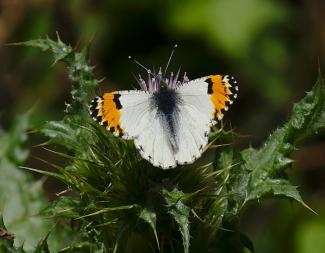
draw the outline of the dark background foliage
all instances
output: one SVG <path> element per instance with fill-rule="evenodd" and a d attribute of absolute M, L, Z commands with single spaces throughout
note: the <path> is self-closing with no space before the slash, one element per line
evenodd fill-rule
<path fill-rule="evenodd" d="M 322 0 L 300 1 L 243 0 L 171 1 L 130 0 L 94 1 L 81 0 L 67 1 L 41 0 L 1 0 L 0 5 L 0 124 L 6 129 L 13 124 L 14 115 L 35 107 L 31 120 L 32 126 L 40 126 L 44 121 L 63 118 L 64 102 L 69 100 L 70 83 L 63 67 L 48 68 L 52 61 L 50 57 L 30 48 L 18 48 L 5 45 L 12 42 L 24 41 L 46 35 L 54 37 L 57 30 L 62 40 L 76 47 L 92 39 L 91 64 L 96 66 L 96 78 L 106 78 L 99 92 L 136 87 L 133 74 L 144 72 L 126 58 L 130 54 L 148 67 L 165 65 L 171 49 L 176 42 L 179 46 L 170 68 L 176 72 L 180 66 L 192 78 L 215 73 L 233 74 L 240 82 L 239 98 L 226 117 L 226 126 L 244 135 L 236 145 L 240 147 L 257 146 L 278 126 L 285 122 L 294 102 L 302 98 L 316 80 L 318 66 L 325 66 L 325 29 L 324 4 Z M 325 192 L 324 181 L 325 149 L 324 134 L 320 133 L 306 143 L 304 148 L 294 153 L 295 164 L 290 176 L 292 180 L 299 188 L 306 203 L 321 215 L 316 216 L 302 207 L 284 200 L 275 202 L 269 201 L 250 207 L 242 214 L 242 230 L 252 238 L 257 252 L 323 252 L 325 245 L 318 245 L 325 236 Z M 61 187 L 49 179 L 45 184 L 49 199 L 53 199 Z M 32 148 L 32 155 L 44 157 L 50 155 L 37 148 Z M 29 167 L 41 167 L 35 159 L 29 158 Z M 29 145 L 40 143 L 40 139 L 33 137 Z"/>

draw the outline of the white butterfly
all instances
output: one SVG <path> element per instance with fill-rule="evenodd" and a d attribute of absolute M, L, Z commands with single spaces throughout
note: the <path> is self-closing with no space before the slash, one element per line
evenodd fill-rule
<path fill-rule="evenodd" d="M 237 97 L 238 86 L 234 77 L 227 75 L 212 75 L 189 81 L 185 74 L 182 82 L 177 81 L 177 75 L 164 80 L 161 73 L 156 76 L 150 77 L 147 83 L 140 77 L 139 82 L 143 90 L 117 91 L 105 94 L 94 99 L 89 107 L 91 116 L 100 124 L 117 136 L 126 139 L 133 139 L 135 145 L 143 158 L 147 160 L 155 166 L 165 169 L 173 168 L 180 164 L 190 164 L 200 157 L 208 141 L 208 137 L 211 127 L 223 118 L 223 111 L 228 111 L 228 105 L 233 104 L 233 98 Z"/>

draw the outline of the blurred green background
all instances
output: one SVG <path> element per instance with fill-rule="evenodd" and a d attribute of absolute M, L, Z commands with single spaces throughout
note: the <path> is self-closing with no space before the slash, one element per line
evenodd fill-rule
<path fill-rule="evenodd" d="M 145 72 L 127 59 L 130 54 L 148 67 L 165 66 L 173 45 L 178 43 L 178 48 L 169 69 L 175 72 L 180 68 L 192 79 L 211 74 L 230 74 L 236 76 L 240 84 L 239 97 L 226 117 L 226 126 L 245 136 L 236 143 L 237 147 L 258 146 L 278 126 L 285 122 L 295 101 L 303 97 L 306 91 L 310 90 L 316 79 L 319 66 L 324 70 L 325 60 L 325 2 L 321 0 L 204 0 L 153 1 L 147 0 L 69 0 L 0 0 L 0 123 L 5 129 L 9 127 L 16 114 L 35 107 L 32 118 L 32 124 L 35 128 L 48 120 L 60 119 L 64 113 L 64 102 L 69 100 L 70 83 L 64 68 L 60 65 L 53 67 L 50 56 L 33 49 L 9 46 L 8 43 L 30 40 L 47 35 L 54 39 L 57 31 L 63 41 L 79 48 L 92 39 L 91 64 L 96 66 L 95 72 L 98 79 L 106 77 L 98 93 L 119 89 L 130 89 L 137 86 L 134 75 Z M 258 253 L 279 252 L 316 253 L 325 252 L 325 133 L 317 133 L 315 137 L 302 144 L 303 148 L 295 152 L 294 158 L 296 162 L 293 169 L 289 172 L 291 180 L 298 186 L 307 204 L 320 214 L 317 216 L 300 206 L 285 200 L 265 201 L 244 211 L 242 219 L 242 231 L 252 239 Z M 53 181 L 47 181 L 45 185 L 49 198 L 53 199 L 60 186 Z M 29 166 L 39 168 L 43 165 L 30 157 Z M 43 156 L 40 149 L 32 148 L 32 155 Z M 30 144 L 36 144 L 41 141 L 33 135 Z"/>

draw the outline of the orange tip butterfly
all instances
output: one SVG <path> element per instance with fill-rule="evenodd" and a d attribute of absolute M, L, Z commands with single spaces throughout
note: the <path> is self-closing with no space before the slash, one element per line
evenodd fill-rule
<path fill-rule="evenodd" d="M 116 136 L 125 139 L 132 139 L 141 156 L 157 167 L 164 169 L 174 168 L 178 165 L 191 164 L 201 156 L 207 143 L 211 127 L 223 118 L 223 112 L 228 110 L 228 106 L 232 104 L 237 95 L 238 88 L 236 79 L 232 76 L 226 75 L 210 75 L 189 81 L 185 73 L 181 81 L 178 80 L 178 72 L 175 76 L 171 73 L 170 78 L 164 78 L 161 68 L 157 76 L 147 69 L 149 77 L 146 83 L 140 76 L 138 80 L 142 90 L 115 91 L 95 97 L 90 104 L 89 109 L 92 118 Z M 165 73 L 174 50 L 173 50 L 164 72 Z M 134 60 L 139 65 L 144 68 L 140 63 Z"/>

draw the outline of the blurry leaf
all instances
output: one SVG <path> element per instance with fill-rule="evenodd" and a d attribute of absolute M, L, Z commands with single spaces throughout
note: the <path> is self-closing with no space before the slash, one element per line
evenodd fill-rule
<path fill-rule="evenodd" d="M 182 236 L 183 242 L 184 252 L 187 253 L 189 252 L 190 240 L 189 220 L 190 208 L 183 203 L 181 198 L 185 196 L 185 194 L 184 193 L 180 191 L 175 188 L 171 191 L 166 191 L 168 190 L 163 189 L 163 194 L 165 199 L 167 203 L 167 208 L 168 212 L 174 219 L 178 225 Z"/>
<path fill-rule="evenodd" d="M 29 113 L 17 118 L 11 130 L 7 133 L 0 133 L 0 146 L 5 148 L 1 150 L 0 165 L 0 210 L 3 210 L 3 216 L 9 230 L 16 235 L 15 241 L 15 245 L 20 245 L 24 244 L 24 249 L 31 249 L 38 243 L 39 239 L 45 236 L 49 231 L 51 222 L 37 215 L 39 211 L 48 204 L 43 194 L 42 186 L 42 182 L 34 182 L 30 176 L 20 169 L 16 167 L 23 163 L 27 156 L 29 150 L 22 148 L 27 139 L 27 130 Z"/>

